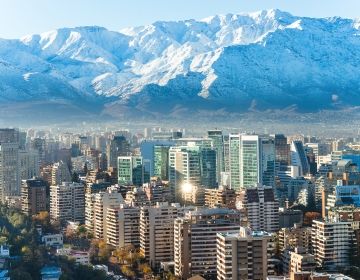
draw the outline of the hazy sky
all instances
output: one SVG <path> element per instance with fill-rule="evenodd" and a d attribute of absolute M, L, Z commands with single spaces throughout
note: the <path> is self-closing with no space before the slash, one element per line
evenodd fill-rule
<path fill-rule="evenodd" d="M 31 33 L 39 33 L 61 27 L 68 27 L 88 25 L 97 25 L 106 27 L 112 30 L 118 30 L 124 27 L 148 24 L 158 20 L 174 20 L 194 18 L 199 19 L 215 14 L 248 12 L 271 8 L 278 8 L 296 15 L 317 17 L 338 16 L 353 18 L 360 17 L 360 0 L 355 0 L 0 0 L 0 38 L 18 38 Z"/>

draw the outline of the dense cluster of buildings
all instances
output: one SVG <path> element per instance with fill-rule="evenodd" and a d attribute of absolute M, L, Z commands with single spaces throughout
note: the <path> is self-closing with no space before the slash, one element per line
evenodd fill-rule
<path fill-rule="evenodd" d="M 360 149 L 355 139 L 320 139 L 298 135 L 263 135 L 235 133 L 226 134 L 219 130 L 211 130 L 203 137 L 184 137 L 180 131 L 173 132 L 145 129 L 144 133 L 131 133 L 127 131 L 91 131 L 83 134 L 29 130 L 25 132 L 14 129 L 0 129 L 0 202 L 16 207 L 31 216 L 47 210 L 52 220 L 65 226 L 69 223 L 83 224 L 93 237 L 104 241 L 113 248 L 132 246 L 138 248 L 155 273 L 168 268 L 182 280 L 199 274 L 206 279 L 230 280 L 239 279 L 331 279 L 333 272 L 350 269 L 352 256 L 360 256 Z M 78 254 L 78 258 L 84 261 L 87 255 Z"/>

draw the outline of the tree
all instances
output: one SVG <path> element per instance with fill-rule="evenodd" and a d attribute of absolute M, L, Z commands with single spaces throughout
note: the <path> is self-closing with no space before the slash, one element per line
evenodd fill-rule
<path fill-rule="evenodd" d="M 16 268 L 18 269 L 11 270 L 9 274 L 10 278 L 10 279 L 15 280 L 31 280 L 33 279 L 31 275 L 27 272 L 22 270 L 21 268 Z"/>
<path fill-rule="evenodd" d="M 138 268 L 139 271 L 143 274 L 148 276 L 152 274 L 152 270 L 149 264 L 145 263 L 144 264 L 140 264 Z"/>
<path fill-rule="evenodd" d="M 77 172 L 73 172 L 72 177 L 72 182 L 79 183 L 80 183 L 80 178 Z"/>
<path fill-rule="evenodd" d="M 131 268 L 129 265 L 122 265 L 121 268 L 121 272 L 126 276 L 131 278 L 135 277 L 136 274 L 135 273 Z"/>
<path fill-rule="evenodd" d="M 312 221 L 316 219 L 321 217 L 321 214 L 317 212 L 306 212 L 304 216 L 304 223 L 305 225 L 309 225 L 309 227 L 312 223 Z"/>

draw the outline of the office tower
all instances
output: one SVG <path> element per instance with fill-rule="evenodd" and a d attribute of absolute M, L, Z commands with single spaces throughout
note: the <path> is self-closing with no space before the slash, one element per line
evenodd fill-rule
<path fill-rule="evenodd" d="M 5 128 L 1 128 L 0 131 L 0 143 L 18 143 L 20 142 L 20 138 L 19 131 L 15 129 Z"/>
<path fill-rule="evenodd" d="M 20 196 L 20 188 L 19 165 L 19 135 L 19 131 L 15 129 L 3 128 L 0 131 L 0 194 L 1 202 L 5 202 L 7 198 L 9 198 L 12 196 Z"/>
<path fill-rule="evenodd" d="M 240 177 L 241 173 L 240 168 L 240 143 L 241 135 L 237 134 L 230 134 L 229 137 L 229 156 L 230 186 L 232 189 L 239 190 L 240 188 L 241 181 Z"/>
<path fill-rule="evenodd" d="M 122 156 L 118 157 L 118 184 L 121 185 L 130 185 L 141 186 L 144 182 L 144 175 L 143 158 L 140 156 Z"/>
<path fill-rule="evenodd" d="M 216 264 L 217 260 L 215 255 L 217 245 L 216 240 L 218 232 L 240 231 L 240 211 L 232 210 L 225 208 L 220 208 L 208 209 L 204 208 L 186 213 L 184 217 L 175 219 L 174 230 L 175 231 L 174 242 L 175 275 L 183 279 L 187 279 L 191 276 L 198 275 L 202 275 L 208 277 L 216 277 Z"/>
<path fill-rule="evenodd" d="M 353 205 L 357 207 L 360 207 L 360 185 L 337 185 L 332 195 L 330 193 L 327 199 L 327 208 L 329 209 L 333 207 L 338 206 Z"/>
<path fill-rule="evenodd" d="M 223 144 L 224 164 L 224 172 L 230 172 L 230 156 L 229 151 L 230 153 L 230 148 L 229 135 L 225 135 L 224 137 L 223 135 Z"/>
<path fill-rule="evenodd" d="M 221 172 L 225 172 L 224 152 L 224 142 L 223 135 L 221 130 L 209 130 L 207 133 L 208 138 L 212 139 L 213 145 L 214 150 L 215 148 L 216 154 L 216 165 L 217 167 L 216 180 L 219 184 L 220 180 Z"/>
<path fill-rule="evenodd" d="M 40 172 L 39 163 L 39 157 L 37 153 L 33 151 L 28 151 L 20 150 L 19 153 L 19 161 L 20 167 L 19 165 L 20 173 L 20 180 L 26 180 L 34 177 L 38 177 Z"/>
<path fill-rule="evenodd" d="M 230 187 L 238 191 L 241 188 L 245 188 L 255 186 L 257 183 L 261 183 L 265 185 L 274 186 L 275 178 L 275 149 L 274 140 L 269 137 L 264 137 L 256 135 L 241 135 L 235 134 L 229 136 L 229 140 L 230 172 Z"/>
<path fill-rule="evenodd" d="M 67 164 L 61 161 L 60 162 L 54 163 L 52 167 L 51 176 L 51 185 L 59 185 L 63 183 L 61 182 L 71 182 L 71 175 L 68 167 Z"/>
<path fill-rule="evenodd" d="M 218 233 L 217 236 L 217 279 L 222 280 L 267 279 L 268 271 L 268 262 L 272 250 L 271 245 L 271 234 L 264 232 L 252 231 L 247 228 L 241 228 L 240 232 Z"/>
<path fill-rule="evenodd" d="M 102 183 L 88 183 L 85 188 L 85 225 L 88 231 L 92 233 L 94 232 L 94 227 L 95 217 L 94 213 L 95 195 L 97 193 L 106 191 L 109 186 L 110 188 L 110 183 L 106 183 L 104 182 Z"/>
<path fill-rule="evenodd" d="M 150 139 L 152 135 L 152 128 L 147 127 L 145 128 L 144 129 L 144 138 L 146 139 Z"/>
<path fill-rule="evenodd" d="M 39 165 L 42 166 L 46 164 L 45 159 L 46 148 L 46 144 L 45 139 L 40 138 L 36 138 L 31 141 L 31 150 L 37 151 L 37 152 L 39 156 Z"/>
<path fill-rule="evenodd" d="M 48 211 L 48 204 L 47 189 L 48 185 L 46 181 L 39 179 L 30 179 L 26 180 L 22 180 L 21 193 L 21 206 L 22 212 L 30 216 L 35 215 L 43 211 Z"/>
<path fill-rule="evenodd" d="M 259 183 L 269 186 L 274 186 L 275 168 L 275 151 L 274 140 L 270 138 L 266 137 L 261 137 L 257 135 L 242 135 L 240 143 L 240 186 L 243 188 L 251 187 Z"/>
<path fill-rule="evenodd" d="M 169 172 L 169 152 L 170 146 L 162 145 L 155 145 L 154 148 L 154 153 L 153 172 L 153 176 L 160 178 L 162 180 L 168 180 Z"/>
<path fill-rule="evenodd" d="M 114 136 L 114 137 L 107 146 L 107 154 L 108 168 L 110 167 L 117 168 L 117 163 L 118 157 L 123 156 L 128 156 L 130 152 L 130 145 L 129 143 L 124 136 Z"/>
<path fill-rule="evenodd" d="M 1 200 L 3 203 L 9 198 L 16 196 L 20 196 L 20 181 L 19 174 L 20 176 L 19 167 L 19 146 L 18 142 L 0 142 L 0 182 Z M 9 140 L 13 138 L 9 136 Z M 3 135 L 4 139 L 6 137 Z"/>
<path fill-rule="evenodd" d="M 175 141 L 161 140 L 143 140 L 140 145 L 140 153 L 143 158 L 144 164 L 144 168 L 147 173 L 151 176 L 149 177 L 158 176 L 162 173 L 165 177 L 161 179 L 167 178 L 168 174 L 167 170 L 168 166 L 168 154 L 169 147 L 175 145 Z"/>
<path fill-rule="evenodd" d="M 261 137 L 259 140 L 260 150 L 259 148 L 260 154 L 260 166 L 259 166 L 261 179 L 260 181 L 263 185 L 275 187 L 275 150 L 274 139 L 269 137 Z"/>
<path fill-rule="evenodd" d="M 290 148 L 291 158 L 291 165 L 298 166 L 299 170 L 300 176 L 308 174 L 310 171 L 310 169 L 307 157 L 304 149 L 303 144 L 301 141 L 293 141 L 291 144 Z"/>
<path fill-rule="evenodd" d="M 330 151 L 330 146 L 324 143 L 306 143 L 305 146 L 311 148 L 315 157 L 315 162 L 319 164 L 319 156 L 323 156 L 328 154 Z"/>
<path fill-rule="evenodd" d="M 331 269 L 335 270 L 349 265 L 349 257 L 350 249 L 353 245 L 353 230 L 350 222 L 328 221 L 322 221 L 314 220 L 312 226 L 312 242 L 313 250 L 317 266 L 322 268 L 331 270 Z"/>
<path fill-rule="evenodd" d="M 108 209 L 114 207 L 120 207 L 120 204 L 124 203 L 123 197 L 116 188 L 109 187 L 106 191 L 101 192 L 94 194 L 94 201 L 93 205 L 94 209 L 94 231 L 93 233 L 95 238 L 102 239 L 106 240 L 107 234 L 107 229 L 106 218 L 108 213 Z"/>
<path fill-rule="evenodd" d="M 55 162 L 55 161 L 59 160 L 57 156 L 60 149 L 60 143 L 54 140 L 54 139 L 50 139 L 46 141 L 45 157 L 45 162 L 46 164 Z"/>
<path fill-rule="evenodd" d="M 174 261 L 174 219 L 177 218 L 178 212 L 178 207 L 165 203 L 159 203 L 155 206 L 147 206 L 141 207 L 140 214 L 140 252 L 152 268 L 159 268 L 161 262 Z"/>
<path fill-rule="evenodd" d="M 85 201 L 84 188 L 83 184 L 77 183 L 64 182 L 59 185 L 54 185 L 50 186 L 50 216 L 52 220 L 56 220 L 62 223 L 69 221 L 84 223 L 85 217 Z"/>
<path fill-rule="evenodd" d="M 274 140 L 275 150 L 275 159 L 277 170 L 278 170 L 280 166 L 286 166 L 290 165 L 290 146 L 287 142 L 287 137 L 282 134 L 276 134 L 272 136 Z"/>
<path fill-rule="evenodd" d="M 200 163 L 201 171 L 200 169 L 201 177 L 201 185 L 207 188 L 216 188 L 217 186 L 217 151 L 213 149 L 207 148 L 203 148 L 200 152 Z M 219 175 L 218 179 L 219 177 L 220 179 L 220 173 Z"/>
<path fill-rule="evenodd" d="M 205 189 L 205 205 L 211 208 L 220 207 L 227 207 L 231 209 L 235 209 L 236 207 L 236 198 L 237 196 L 236 191 L 227 187 L 221 187 L 218 189 Z"/>
<path fill-rule="evenodd" d="M 122 204 L 120 206 L 108 208 L 106 218 L 106 234 L 105 239 L 107 244 L 120 248 L 131 245 L 137 248 L 140 246 L 140 229 L 139 225 L 140 217 L 140 208 Z"/>
<path fill-rule="evenodd" d="M 99 169 L 102 171 L 105 171 L 107 168 L 107 161 L 106 154 L 104 153 L 100 153 L 98 156 L 97 160 L 98 162 L 97 164 Z"/>
<path fill-rule="evenodd" d="M 101 152 L 101 153 L 106 154 L 106 138 L 102 135 L 96 135 L 94 140 L 95 144 L 94 142 L 95 149 Z"/>
<path fill-rule="evenodd" d="M 197 146 L 183 146 L 181 147 L 171 147 L 169 151 L 169 182 L 172 189 L 172 193 L 175 195 L 176 199 L 180 199 L 182 191 L 185 186 L 188 188 L 194 186 L 201 186 L 201 177 L 200 154 L 200 148 Z"/>
<path fill-rule="evenodd" d="M 248 217 L 249 226 L 256 231 L 261 231 L 274 232 L 279 229 L 279 205 L 278 201 L 275 197 L 274 190 L 272 187 L 264 186 L 259 186 L 251 188 L 247 188 L 245 191 L 245 194 L 243 202 L 243 206 L 246 210 Z"/>

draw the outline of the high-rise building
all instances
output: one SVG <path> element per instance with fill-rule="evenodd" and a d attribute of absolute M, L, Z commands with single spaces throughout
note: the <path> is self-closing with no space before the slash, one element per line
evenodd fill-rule
<path fill-rule="evenodd" d="M 85 188 L 85 225 L 88 231 L 94 233 L 95 213 L 94 215 L 95 209 L 94 205 L 95 203 L 95 194 L 106 191 L 109 186 L 110 188 L 110 183 L 106 183 L 105 182 L 101 183 L 88 183 Z"/>
<path fill-rule="evenodd" d="M 154 176 L 159 178 L 162 180 L 168 180 L 169 172 L 169 152 L 170 146 L 164 145 L 155 145 L 154 148 L 154 158 L 153 167 L 154 171 L 153 174 Z"/>
<path fill-rule="evenodd" d="M 152 268 L 158 268 L 161 262 L 168 262 L 174 260 L 174 221 L 178 214 L 178 207 L 164 203 L 159 203 L 155 206 L 147 206 L 141 207 L 140 214 L 140 251 L 141 253 Z"/>
<path fill-rule="evenodd" d="M 171 147 L 169 151 L 169 178 L 170 186 L 174 195 L 175 195 L 176 199 L 180 199 L 184 186 L 200 186 L 201 184 L 200 148 L 197 146 L 183 146 L 179 147 Z"/>
<path fill-rule="evenodd" d="M 20 196 L 20 183 L 19 160 L 19 142 L 0 142 L 0 183 L 1 201 L 5 202 L 8 198 L 16 196 Z"/>
<path fill-rule="evenodd" d="M 5 128 L 1 128 L 0 131 L 0 143 L 18 143 L 20 142 L 20 138 L 19 131 L 15 129 Z"/>
<path fill-rule="evenodd" d="M 130 152 L 130 145 L 129 143 L 124 136 L 114 136 L 114 137 L 107 146 L 107 154 L 108 168 L 111 167 L 116 168 L 118 163 L 118 157 L 123 156 L 128 156 Z"/>
<path fill-rule="evenodd" d="M 242 205 L 246 210 L 249 225 L 253 230 L 258 231 L 276 232 L 279 228 L 279 203 L 275 196 L 273 188 L 268 186 L 263 186 L 259 185 L 259 186 L 251 188 L 246 188 L 244 199 Z"/>
<path fill-rule="evenodd" d="M 217 151 L 211 148 L 203 148 L 200 152 L 200 165 L 201 171 L 200 169 L 201 177 L 201 185 L 207 188 L 214 188 L 218 186 L 217 182 L 218 182 L 217 178 L 220 178 L 220 173 L 218 177 L 217 176 Z"/>
<path fill-rule="evenodd" d="M 277 164 L 277 165 L 281 165 L 285 166 L 290 165 L 290 146 L 287 142 L 287 137 L 282 134 L 276 134 L 272 136 L 274 138 L 275 150 L 275 160 Z"/>
<path fill-rule="evenodd" d="M 47 189 L 48 185 L 46 181 L 39 179 L 30 179 L 26 180 L 22 180 L 21 195 L 21 204 L 22 212 L 30 216 L 35 215 L 43 211 L 48 211 L 48 202 Z"/>
<path fill-rule="evenodd" d="M 261 137 L 257 135 L 242 135 L 240 145 L 240 186 L 243 188 L 251 187 L 259 183 L 269 186 L 274 186 L 275 168 L 275 151 L 274 140 L 268 137 Z"/>
<path fill-rule="evenodd" d="M 304 175 L 308 174 L 310 171 L 310 169 L 308 161 L 303 144 L 301 141 L 292 141 L 291 144 L 290 148 L 291 154 L 291 165 L 300 167 L 299 168 L 299 172 L 301 176 Z"/>
<path fill-rule="evenodd" d="M 229 137 L 230 172 L 230 187 L 238 191 L 241 188 L 245 188 L 255 186 L 258 182 L 270 186 L 274 186 L 275 178 L 275 150 L 274 139 L 257 135 L 247 135 L 231 134 Z"/>
<path fill-rule="evenodd" d="M 51 178 L 51 185 L 59 185 L 63 183 L 64 182 L 70 182 L 71 180 L 71 175 L 68 167 L 67 164 L 61 161 L 60 162 L 54 163 L 52 167 Z"/>
<path fill-rule="evenodd" d="M 229 143 L 230 145 L 229 139 L 229 135 L 224 135 L 223 138 L 223 143 L 224 149 L 223 147 L 224 153 L 224 172 L 230 173 L 230 153 L 229 155 L 230 150 Z"/>
<path fill-rule="evenodd" d="M 262 231 L 252 231 L 247 228 L 241 228 L 240 232 L 217 233 L 217 280 L 241 280 L 246 279 L 250 280 L 254 279 L 267 279 L 269 258 L 272 251 L 271 238 L 272 238 L 270 234 Z"/>
<path fill-rule="evenodd" d="M 31 141 L 31 149 L 37 152 L 39 157 L 39 164 L 40 166 L 44 166 L 46 164 L 45 160 L 46 148 L 46 144 L 45 139 L 40 138 L 36 138 Z"/>
<path fill-rule="evenodd" d="M 108 231 L 106 220 L 108 213 L 109 208 L 116 208 L 121 206 L 119 205 L 124 203 L 123 196 L 119 193 L 118 189 L 110 187 L 106 191 L 97 193 L 94 196 L 94 205 L 93 203 L 94 211 L 94 229 L 93 233 L 95 238 L 102 239 L 106 240 L 107 236 L 107 229 Z"/>
<path fill-rule="evenodd" d="M 140 229 L 139 225 L 140 217 L 140 208 L 122 204 L 117 207 L 112 207 L 108 208 L 106 218 L 106 234 L 105 239 L 107 244 L 120 248 L 131 245 L 136 247 L 136 248 L 140 246 Z"/>
<path fill-rule="evenodd" d="M 240 188 L 241 182 L 240 155 L 240 147 L 241 135 L 239 134 L 230 134 L 229 137 L 229 162 L 230 182 L 230 186 L 232 189 L 239 190 Z"/>
<path fill-rule="evenodd" d="M 77 183 L 64 182 L 59 185 L 54 185 L 50 186 L 50 219 L 59 221 L 62 223 L 69 221 L 84 223 L 85 217 L 85 201 L 84 188 L 83 184 Z"/>
<path fill-rule="evenodd" d="M 349 255 L 353 240 L 353 230 L 350 222 L 328 221 L 322 221 L 314 220 L 312 226 L 312 243 L 315 259 L 317 266 L 326 269 L 331 269 L 335 270 L 349 265 Z"/>
<path fill-rule="evenodd" d="M 217 168 L 216 179 L 219 184 L 220 180 L 221 172 L 225 172 L 224 152 L 224 141 L 223 134 L 221 130 L 209 130 L 207 133 L 208 138 L 212 139 L 213 145 L 214 150 L 215 148 L 216 154 L 216 164 Z"/>
<path fill-rule="evenodd" d="M 217 260 L 215 256 L 217 232 L 239 231 L 240 227 L 240 211 L 232 210 L 225 208 L 218 208 L 208 209 L 204 208 L 186 213 L 184 217 L 175 219 L 175 223 L 174 227 L 175 233 L 174 239 L 175 275 L 183 279 L 187 279 L 193 275 L 203 275 L 207 277 L 216 276 L 216 264 Z"/>
<path fill-rule="evenodd" d="M 40 172 L 39 163 L 39 158 L 37 153 L 33 151 L 28 151 L 20 150 L 19 153 L 19 159 L 20 179 L 22 180 L 26 180 L 34 177 L 38 177 Z"/>
<path fill-rule="evenodd" d="M 140 156 L 122 156 L 118 157 L 118 181 L 119 185 L 130 185 L 141 186 L 144 182 L 144 173 L 143 158 Z"/>
<path fill-rule="evenodd" d="M 165 180 L 168 176 L 168 151 L 170 147 L 175 145 L 174 141 L 166 140 L 145 140 L 140 143 L 140 153 L 143 158 L 145 172 L 149 174 L 151 177 L 156 176 L 160 177 L 161 173 L 164 173 L 161 175 L 167 176 L 161 179 Z"/>

